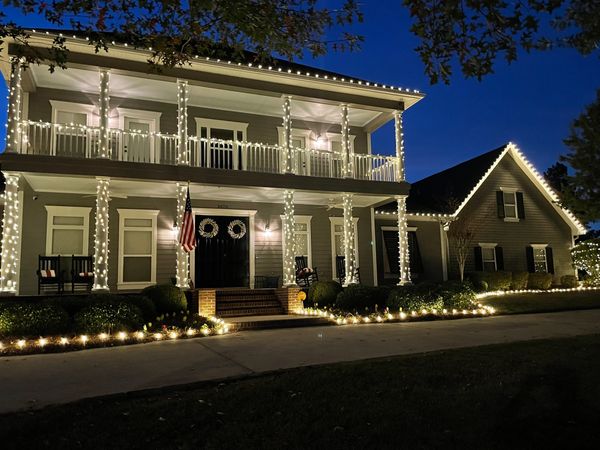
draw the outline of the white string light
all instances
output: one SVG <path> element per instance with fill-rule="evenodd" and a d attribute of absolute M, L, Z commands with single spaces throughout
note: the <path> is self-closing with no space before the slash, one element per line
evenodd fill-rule
<path fill-rule="evenodd" d="M 342 158 L 342 170 L 344 178 L 352 178 L 354 174 L 354 164 L 353 155 L 351 149 L 349 131 L 349 122 L 348 117 L 349 109 L 347 104 L 340 104 L 341 124 L 341 136 Z"/>
<path fill-rule="evenodd" d="M 176 285 L 180 288 L 185 289 L 189 288 L 189 280 L 188 276 L 189 272 L 189 253 L 187 253 L 179 242 L 179 236 L 177 236 L 176 247 Z M 183 218 L 185 213 L 185 207 L 187 195 L 187 185 L 183 183 L 177 183 L 177 207 L 176 218 L 180 234 L 182 231 Z"/>
<path fill-rule="evenodd" d="M 20 174 L 9 172 L 3 172 L 5 179 L 5 187 L 4 198 L 5 202 L 3 215 L 2 244 L 1 254 L 2 258 L 0 273 L 0 292 L 8 294 L 16 294 L 17 290 L 18 271 L 19 267 L 18 252 L 20 239 L 19 216 L 18 186 Z"/>
<path fill-rule="evenodd" d="M 519 294 L 536 294 L 559 293 L 569 293 L 589 291 L 595 291 L 600 290 L 600 287 L 594 286 L 580 286 L 573 288 L 553 288 L 546 290 L 523 289 L 519 290 L 496 291 L 492 291 L 475 294 L 475 298 L 479 300 L 492 297 L 507 296 Z"/>
<path fill-rule="evenodd" d="M 343 234 L 345 273 L 344 286 L 346 286 L 357 283 L 356 276 L 355 246 L 354 223 L 352 215 L 353 203 L 353 198 L 352 194 L 342 194 L 343 214 Z"/>
<path fill-rule="evenodd" d="M 402 111 L 397 110 L 394 111 L 395 133 L 396 166 L 396 181 L 400 182 L 405 181 L 405 174 L 404 151 L 404 140 L 402 118 Z"/>
<path fill-rule="evenodd" d="M 93 291 L 109 291 L 108 283 L 109 229 L 109 178 L 102 178 L 98 177 L 97 182 L 96 212 L 95 233 L 94 273 L 94 278 Z"/>
<path fill-rule="evenodd" d="M 177 118 L 178 124 L 178 145 L 177 164 L 185 165 L 189 165 L 190 161 L 188 149 L 188 113 L 187 108 L 189 97 L 188 81 L 179 79 L 177 81 L 177 86 L 178 114 Z"/>
<path fill-rule="evenodd" d="M 110 101 L 109 92 L 109 71 L 105 69 L 100 69 L 100 82 L 99 115 L 100 121 L 99 125 L 100 131 L 99 147 L 98 158 L 108 158 L 110 157 L 108 149 L 109 149 L 109 105 Z"/>
<path fill-rule="evenodd" d="M 19 151 L 21 108 L 21 84 L 24 59 L 20 58 L 11 58 L 11 70 L 9 84 L 8 109 L 7 116 L 6 153 L 15 153 Z"/>
<path fill-rule="evenodd" d="M 408 230 L 406 216 L 406 196 L 399 196 L 397 199 L 397 219 L 399 243 L 399 280 L 398 285 L 403 285 L 411 283 L 410 272 L 410 258 L 408 240 Z"/>
<path fill-rule="evenodd" d="M 295 228 L 294 203 L 294 190 L 284 190 L 284 212 L 282 220 L 283 244 L 284 248 L 283 263 L 283 285 L 287 287 L 294 286 L 296 285 L 295 261 L 295 240 L 294 236 Z"/>
<path fill-rule="evenodd" d="M 283 140 L 284 162 L 284 173 L 293 173 L 293 167 L 292 132 L 291 109 L 291 96 L 285 95 L 283 98 Z"/>

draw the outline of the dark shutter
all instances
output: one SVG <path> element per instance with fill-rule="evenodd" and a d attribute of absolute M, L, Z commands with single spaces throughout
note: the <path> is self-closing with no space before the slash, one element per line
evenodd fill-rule
<path fill-rule="evenodd" d="M 519 219 L 525 219 L 525 214 L 523 197 L 523 193 L 521 192 L 516 192 L 517 210 Z"/>
<path fill-rule="evenodd" d="M 497 210 L 498 218 L 505 218 L 504 201 L 503 196 L 503 192 L 501 191 L 497 191 L 496 194 L 497 206 Z"/>
<path fill-rule="evenodd" d="M 536 272 L 535 271 L 534 257 L 533 248 L 529 246 L 527 247 L 526 248 L 526 252 L 527 268 L 528 272 L 532 273 Z"/>
<path fill-rule="evenodd" d="M 546 255 L 547 267 L 548 273 L 553 274 L 554 274 L 554 269 L 553 252 L 551 247 L 546 247 Z"/>
<path fill-rule="evenodd" d="M 482 249 L 479 245 L 474 248 L 474 254 L 475 270 L 478 271 L 483 271 L 483 262 Z"/>
<path fill-rule="evenodd" d="M 498 271 L 502 271 L 504 270 L 504 266 L 503 251 L 502 247 L 496 246 L 495 249 L 496 264 L 497 268 Z"/>
<path fill-rule="evenodd" d="M 417 233 L 414 231 L 409 231 L 408 234 L 409 251 L 410 263 L 410 268 L 411 274 L 420 274 L 424 272 L 418 241 L 417 237 Z"/>

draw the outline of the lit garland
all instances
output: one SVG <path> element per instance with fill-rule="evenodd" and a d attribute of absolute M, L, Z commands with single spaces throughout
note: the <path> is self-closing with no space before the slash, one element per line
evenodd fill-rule
<path fill-rule="evenodd" d="M 189 98 L 188 83 L 186 80 L 177 79 L 177 84 L 178 114 L 177 118 L 178 130 L 178 145 L 177 164 L 186 165 L 190 164 L 188 149 L 188 115 L 187 106 Z"/>
<path fill-rule="evenodd" d="M 400 182 L 405 180 L 405 173 L 404 150 L 404 140 L 402 118 L 402 111 L 394 110 L 395 132 L 395 141 L 396 159 L 397 157 L 395 168 L 396 166 L 396 181 Z"/>
<path fill-rule="evenodd" d="M 5 201 L 3 218 L 2 239 L 0 279 L 0 292 L 10 294 L 16 294 L 17 290 L 18 270 L 19 266 L 18 253 L 20 239 L 19 220 L 19 211 L 18 186 L 20 175 L 15 173 L 7 172 L 3 172 L 5 179 L 5 188 L 4 197 Z"/>
<path fill-rule="evenodd" d="M 349 132 L 349 122 L 348 117 L 349 109 L 347 104 L 340 105 L 341 121 L 341 137 L 342 159 L 342 173 L 344 178 L 352 178 L 354 173 L 354 165 L 353 154 L 351 154 L 351 148 Z"/>
<path fill-rule="evenodd" d="M 185 289 L 189 288 L 189 280 L 188 276 L 189 270 L 189 253 L 187 253 L 179 242 L 179 236 L 177 236 L 176 247 L 176 285 L 180 288 Z M 177 207 L 176 220 L 179 227 L 179 233 L 181 233 L 187 195 L 187 185 L 181 183 L 177 183 Z"/>
<path fill-rule="evenodd" d="M 408 240 L 408 232 L 406 216 L 406 197 L 397 197 L 397 219 L 399 243 L 399 280 L 398 285 L 403 285 L 411 283 L 410 272 L 410 258 Z"/>
<path fill-rule="evenodd" d="M 293 173 L 292 133 L 291 108 L 291 96 L 285 95 L 283 99 L 283 147 L 285 168 L 284 173 Z"/>
<path fill-rule="evenodd" d="M 284 253 L 283 258 L 283 286 L 296 286 L 295 260 L 295 243 L 294 232 L 295 228 L 294 207 L 294 190 L 284 190 L 284 212 L 282 220 L 283 238 Z"/>
<path fill-rule="evenodd" d="M 94 278 L 93 291 L 109 291 L 108 283 L 109 229 L 109 178 L 97 178 L 97 185 L 96 211 L 95 234 L 94 272 Z"/>
<path fill-rule="evenodd" d="M 202 337 L 213 335 L 223 335 L 232 331 L 232 325 L 217 317 L 209 317 L 207 323 L 199 328 L 172 329 L 155 332 L 149 332 L 145 329 L 132 332 L 122 331 L 113 334 L 106 332 L 93 335 L 86 334 L 66 336 L 50 336 L 33 339 L 17 339 L 6 342 L 0 341 L 0 354 L 38 353 L 49 348 L 69 350 L 73 350 L 103 346 L 116 346 L 176 339 Z"/>
<path fill-rule="evenodd" d="M 6 153 L 19 152 L 20 129 L 21 109 L 21 84 L 24 59 L 19 58 L 11 58 L 11 71 L 9 83 L 8 109 L 7 116 Z"/>
<path fill-rule="evenodd" d="M 343 208 L 343 238 L 345 265 L 345 275 L 344 286 L 346 286 L 357 283 L 356 277 L 356 271 L 355 250 L 354 245 L 355 241 L 354 230 L 354 224 L 352 215 L 353 203 L 353 198 L 352 194 L 343 194 L 342 198 Z"/>
<path fill-rule="evenodd" d="M 477 300 L 493 297 L 503 296 L 507 296 L 519 294 L 535 294 L 558 293 L 569 293 L 600 290 L 600 287 L 593 287 L 579 286 L 575 288 L 554 288 L 546 290 L 522 289 L 520 290 L 494 291 L 485 292 L 476 294 L 475 296 Z"/>
<path fill-rule="evenodd" d="M 100 136 L 100 144 L 98 157 L 103 158 L 108 158 L 110 157 L 108 149 L 109 145 L 109 105 L 110 101 L 109 92 L 109 71 L 103 68 L 100 72 L 100 96 L 99 100 Z"/>

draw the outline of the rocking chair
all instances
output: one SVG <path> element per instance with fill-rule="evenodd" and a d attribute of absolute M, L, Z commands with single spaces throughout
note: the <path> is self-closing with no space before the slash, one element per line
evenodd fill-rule
<path fill-rule="evenodd" d="M 346 276 L 345 269 L 345 256 L 338 255 L 336 258 L 336 269 L 337 277 L 340 283 L 340 284 L 344 285 Z M 360 284 L 360 272 L 357 266 L 354 270 L 354 279 L 356 283 Z"/>
<path fill-rule="evenodd" d="M 76 287 L 80 290 L 87 292 L 91 291 L 94 279 L 93 266 L 93 256 L 78 256 L 72 255 L 71 272 L 71 277 L 72 293 L 75 293 Z"/>
<path fill-rule="evenodd" d="M 56 288 L 56 293 L 61 294 L 63 290 L 63 286 L 62 275 L 60 267 L 60 256 L 43 256 L 39 255 L 38 268 L 36 272 L 38 279 L 38 296 L 44 291 L 46 293 L 54 287 Z"/>
<path fill-rule="evenodd" d="M 307 256 L 295 256 L 296 272 L 296 281 L 297 285 L 303 288 L 308 288 L 312 284 L 318 281 L 318 275 L 317 268 L 308 268 Z"/>

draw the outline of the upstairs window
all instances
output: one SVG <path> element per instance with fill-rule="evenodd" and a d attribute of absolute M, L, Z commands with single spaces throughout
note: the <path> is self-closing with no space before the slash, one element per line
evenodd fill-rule
<path fill-rule="evenodd" d="M 523 193 L 512 189 L 502 189 L 496 192 L 497 210 L 498 217 L 508 222 L 516 222 L 525 219 L 525 213 L 523 197 Z"/>
<path fill-rule="evenodd" d="M 517 208 L 516 192 L 503 192 L 504 212 L 505 218 L 513 218 L 518 219 Z"/>

